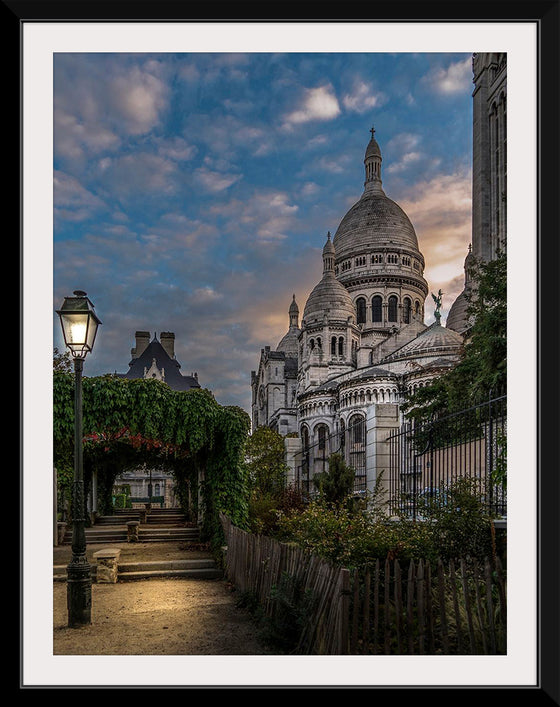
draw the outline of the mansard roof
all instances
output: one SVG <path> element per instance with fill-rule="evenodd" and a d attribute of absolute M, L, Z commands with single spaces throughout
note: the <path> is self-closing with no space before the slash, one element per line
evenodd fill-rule
<path fill-rule="evenodd" d="M 144 374 L 152 365 L 155 359 L 156 366 L 160 370 L 164 369 L 164 381 L 174 390 L 187 390 L 201 387 L 196 376 L 184 376 L 180 371 L 180 365 L 175 358 L 171 358 L 159 341 L 154 336 L 154 338 L 139 357 L 132 359 L 129 364 L 130 367 L 128 372 L 121 376 L 128 379 L 139 379 L 144 378 Z"/>

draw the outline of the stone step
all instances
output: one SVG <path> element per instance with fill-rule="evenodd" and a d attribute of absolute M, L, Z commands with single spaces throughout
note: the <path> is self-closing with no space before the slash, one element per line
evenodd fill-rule
<path fill-rule="evenodd" d="M 177 523 L 170 519 L 172 514 L 165 514 L 165 521 L 159 523 L 154 520 L 147 523 L 141 523 L 138 527 L 138 541 L 143 542 L 151 542 L 175 540 L 191 541 L 198 540 L 200 532 L 198 526 L 186 526 L 184 522 Z M 85 529 L 86 544 L 124 542 L 128 542 L 127 516 L 122 515 L 106 523 L 97 523 L 93 526 Z M 67 545 L 72 543 L 72 526 L 67 528 L 61 544 Z"/>
<path fill-rule="evenodd" d="M 178 560 L 169 560 L 153 561 L 135 562 L 119 563 L 118 568 L 119 574 L 124 573 L 172 570 L 203 569 L 216 569 L 216 564 L 212 557 L 202 558 Z"/>
<path fill-rule="evenodd" d="M 202 559 L 125 563 L 118 565 L 118 581 L 171 577 L 195 578 L 204 579 L 217 579 L 223 577 L 223 573 L 216 565 L 212 558 Z M 55 565 L 53 569 L 53 581 L 67 581 L 67 565 Z M 91 565 L 91 580 L 96 582 L 97 570 L 96 565 Z"/>
<path fill-rule="evenodd" d="M 222 571 L 216 568 L 203 568 L 199 569 L 171 570 L 160 570 L 132 572 L 119 573 L 118 578 L 119 581 L 125 581 L 145 579 L 153 579 L 165 577 L 200 579 L 221 579 L 223 575 Z"/>

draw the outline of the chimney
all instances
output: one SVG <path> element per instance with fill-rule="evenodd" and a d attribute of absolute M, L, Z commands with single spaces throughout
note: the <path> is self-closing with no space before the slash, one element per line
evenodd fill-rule
<path fill-rule="evenodd" d="M 131 348 L 131 354 L 133 359 L 138 358 L 143 352 L 149 344 L 149 332 L 143 331 L 136 331 L 135 334 L 136 344 L 135 348 Z"/>
<path fill-rule="evenodd" d="M 171 332 L 161 332 L 160 337 L 160 341 L 164 349 L 169 356 L 172 360 L 175 356 L 174 347 L 175 334 Z"/>

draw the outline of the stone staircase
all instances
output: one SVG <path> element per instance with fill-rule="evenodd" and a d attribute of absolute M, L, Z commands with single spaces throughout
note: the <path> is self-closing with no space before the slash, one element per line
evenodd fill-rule
<path fill-rule="evenodd" d="M 195 542 L 199 541 L 199 527 L 188 525 L 184 514 L 178 509 L 166 509 L 154 508 L 145 516 L 145 522 L 141 522 L 138 528 L 138 542 L 168 542 L 172 541 Z M 113 515 L 99 517 L 94 525 L 85 529 L 86 544 L 96 544 L 119 543 L 127 542 L 128 538 L 127 523 L 131 521 L 139 521 L 141 516 L 140 512 L 133 509 L 117 509 Z M 70 545 L 72 541 L 72 525 L 67 528 L 61 544 Z"/>
<path fill-rule="evenodd" d="M 114 515 L 99 517 L 94 526 L 85 529 L 86 545 L 98 545 L 110 547 L 115 544 L 129 543 L 127 523 L 131 521 L 141 522 L 138 528 L 138 543 L 176 542 L 197 544 L 200 539 L 200 532 L 198 527 L 188 523 L 183 513 L 178 509 L 167 509 L 153 508 L 148 514 L 132 509 L 117 509 Z M 212 556 L 208 553 L 208 557 L 185 559 L 117 563 L 117 581 L 124 581 L 163 577 L 212 579 L 223 578 L 223 572 L 217 566 Z M 53 565 L 53 581 L 67 581 L 67 565 Z M 72 545 L 72 526 L 66 532 L 60 545 Z M 91 566 L 92 581 L 96 581 L 97 568 L 94 562 Z"/>

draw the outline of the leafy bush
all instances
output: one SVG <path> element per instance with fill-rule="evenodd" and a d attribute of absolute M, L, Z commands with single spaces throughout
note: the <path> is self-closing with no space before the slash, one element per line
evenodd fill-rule
<path fill-rule="evenodd" d="M 262 535 L 275 536 L 278 532 L 279 520 L 282 515 L 301 512 L 304 508 L 304 502 L 302 494 L 294 486 L 289 486 L 275 493 L 253 491 L 249 501 L 249 527 L 251 532 Z"/>
<path fill-rule="evenodd" d="M 365 567 L 378 559 L 421 559 L 433 561 L 461 557 L 489 557 L 492 552 L 491 521 L 484 512 L 481 496 L 467 479 L 462 479 L 447 490 L 447 504 L 434 504 L 426 509 L 422 521 L 405 518 L 394 520 L 380 517 L 379 513 L 366 511 L 356 512 L 349 506 L 328 504 L 320 500 L 312 503 L 302 512 L 285 514 L 279 517 L 276 536 L 286 542 L 295 542 L 301 547 L 331 562 L 351 568 Z"/>

